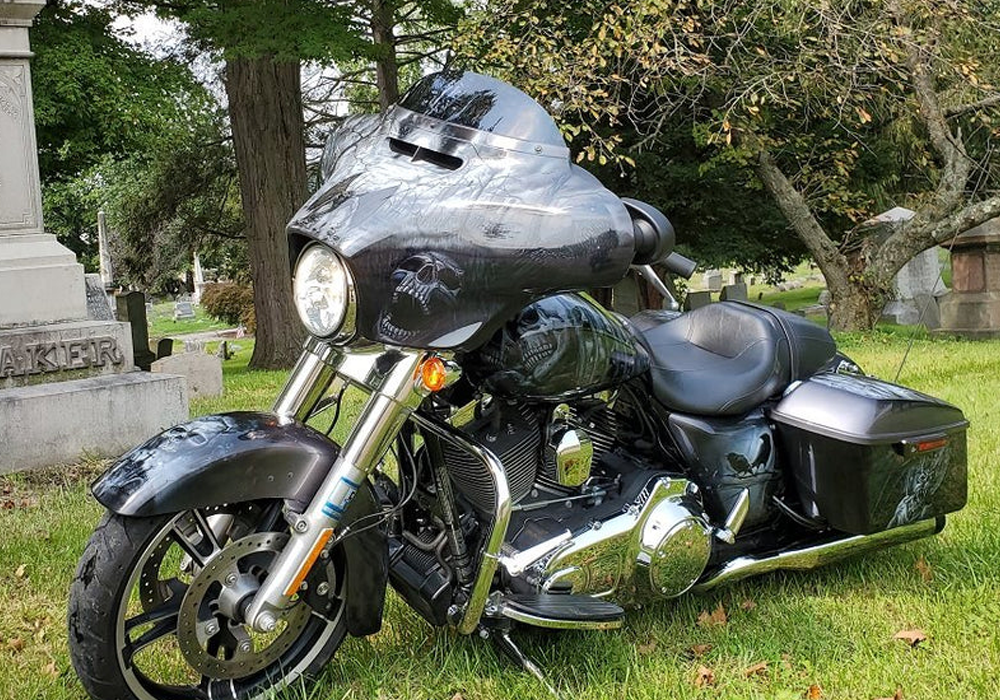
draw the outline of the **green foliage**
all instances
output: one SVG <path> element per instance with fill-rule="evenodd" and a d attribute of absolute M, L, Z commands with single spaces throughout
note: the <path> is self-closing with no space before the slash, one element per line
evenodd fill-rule
<path fill-rule="evenodd" d="M 824 4 L 788 0 L 586 0 L 571 6 L 549 1 L 483 0 L 458 34 L 457 50 L 468 66 L 489 70 L 517 84 L 547 107 L 558 107 L 558 120 L 578 162 L 612 167 L 599 171 L 609 185 L 615 170 L 625 172 L 633 193 L 662 205 L 676 219 L 674 195 L 686 191 L 671 172 L 701 186 L 676 202 L 701 211 L 689 230 L 693 249 L 720 263 L 715 254 L 731 251 L 730 263 L 766 268 L 796 260 L 804 251 L 792 236 L 771 227 L 785 229 L 752 173 L 761 149 L 769 149 L 798 191 L 804 193 L 812 212 L 834 240 L 871 216 L 895 204 L 918 209 L 930 199 L 941 177 L 941 164 L 932 149 L 913 92 L 909 61 L 915 47 L 928 62 L 945 109 L 998 94 L 1000 45 L 995 4 L 956 3 L 949 0 L 834 0 Z M 979 190 L 997 189 L 999 163 L 989 144 L 1000 133 L 997 109 L 976 111 L 956 118 L 976 164 Z M 743 215 L 745 236 L 712 219 L 726 217 L 739 227 Z M 719 240 L 704 251 L 698 249 L 708 235 Z"/>
<path fill-rule="evenodd" d="M 234 164 L 215 100 L 184 65 L 170 59 L 157 59 L 124 43 L 114 35 L 111 24 L 114 18 L 108 10 L 77 2 L 49 4 L 40 14 L 31 38 L 37 55 L 32 68 L 46 227 L 74 252 L 90 271 L 97 268 L 97 210 L 107 210 L 117 280 L 155 291 L 176 283 L 177 274 L 189 266 L 192 249 L 213 233 L 228 241 L 240 234 L 238 199 L 232 184 Z M 226 245 L 206 243 L 210 254 Z M 237 266 L 245 269 L 237 254 Z"/>
<path fill-rule="evenodd" d="M 70 1 L 49 4 L 40 12 L 31 31 L 32 48 L 36 55 L 31 66 L 40 167 L 43 183 L 70 179 L 102 160 L 107 154 L 117 157 L 143 150 L 162 130 L 185 120 L 206 103 L 207 95 L 186 67 L 170 59 L 157 59 L 121 41 L 111 30 L 113 15 L 107 10 L 89 3 Z"/>
<path fill-rule="evenodd" d="M 139 13 L 152 10 L 162 17 L 173 18 L 184 22 L 190 41 L 201 50 L 217 52 L 221 58 L 270 56 L 280 61 L 293 60 L 346 60 L 364 49 L 355 19 L 352 3 L 315 0 L 220 0 L 213 2 L 198 0 L 117 0 L 116 7 L 126 13 Z"/>
<path fill-rule="evenodd" d="M 251 334 L 255 331 L 255 323 L 253 290 L 250 286 L 236 283 L 218 283 L 206 285 L 201 296 L 201 305 L 209 315 L 233 326 L 243 324 Z"/>

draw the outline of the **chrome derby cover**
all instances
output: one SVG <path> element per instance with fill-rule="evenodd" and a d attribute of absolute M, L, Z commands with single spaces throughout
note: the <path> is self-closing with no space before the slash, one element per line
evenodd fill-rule
<path fill-rule="evenodd" d="M 293 259 L 311 239 L 335 249 L 347 262 L 358 285 L 358 333 L 369 340 L 416 348 L 469 349 L 482 345 L 503 322 L 533 300 L 553 293 L 612 285 L 623 277 L 633 256 L 632 222 L 622 202 L 595 178 L 570 162 L 568 149 L 549 114 L 524 93 L 496 79 L 472 73 L 451 71 L 424 77 L 397 105 L 381 116 L 351 117 L 329 138 L 322 165 L 325 182 L 288 225 Z"/>

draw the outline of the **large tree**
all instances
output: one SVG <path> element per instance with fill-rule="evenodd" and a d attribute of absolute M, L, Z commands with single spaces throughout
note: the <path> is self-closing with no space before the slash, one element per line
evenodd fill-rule
<path fill-rule="evenodd" d="M 155 10 L 158 14 L 183 21 L 192 48 L 211 53 L 220 60 L 227 99 L 245 222 L 257 324 L 256 341 L 250 365 L 257 368 L 288 367 L 300 352 L 303 333 L 292 301 L 290 264 L 284 226 L 307 196 L 303 110 L 301 91 L 301 65 L 303 61 L 349 60 L 361 50 L 362 43 L 350 4 L 312 0 L 219 0 L 215 3 L 192 0 L 124 0 L 118 5 L 124 10 Z"/>
<path fill-rule="evenodd" d="M 722 163 L 754 175 L 824 272 L 833 298 L 832 322 L 839 328 L 869 327 L 877 318 L 896 271 L 914 255 L 1000 213 L 1000 198 L 996 194 L 996 159 L 988 140 L 996 134 L 998 32 L 988 3 L 974 6 L 948 0 L 834 0 L 818 4 L 763 0 L 647 0 L 626 5 L 604 0 L 585 0 L 568 9 L 546 0 L 530 5 L 512 0 L 487 1 L 479 20 L 462 33 L 465 53 L 516 81 L 545 102 L 559 104 L 564 133 L 574 141 L 581 161 L 634 165 L 634 155 L 623 149 L 622 131 L 635 130 L 650 144 L 682 114 L 691 115 L 691 135 L 706 148 L 706 169 Z M 895 204 L 910 206 L 918 213 L 911 221 L 889 230 L 858 226 L 876 212 Z"/>

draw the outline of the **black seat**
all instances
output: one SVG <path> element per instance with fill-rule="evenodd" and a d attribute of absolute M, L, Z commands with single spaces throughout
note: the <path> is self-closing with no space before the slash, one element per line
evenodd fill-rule
<path fill-rule="evenodd" d="M 795 379 L 807 377 L 823 368 L 832 360 L 836 350 L 834 342 L 826 330 L 795 315 L 739 302 L 719 302 L 670 319 L 664 312 L 642 312 L 631 319 L 632 327 L 650 354 L 653 393 L 666 408 L 679 412 L 712 416 L 741 415 L 780 393 Z"/>

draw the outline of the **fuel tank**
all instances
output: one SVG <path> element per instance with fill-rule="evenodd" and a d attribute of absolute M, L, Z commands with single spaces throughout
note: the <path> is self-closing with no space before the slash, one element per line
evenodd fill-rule
<path fill-rule="evenodd" d="M 462 358 L 464 369 L 495 395 L 538 401 L 565 400 L 590 394 L 625 382 L 648 371 L 649 359 L 644 349 L 637 343 L 624 321 L 583 294 L 556 294 L 528 305 L 497 331 L 485 345 Z"/>

